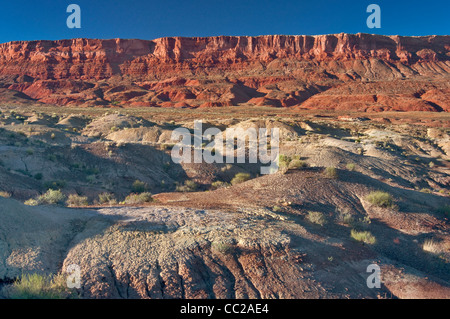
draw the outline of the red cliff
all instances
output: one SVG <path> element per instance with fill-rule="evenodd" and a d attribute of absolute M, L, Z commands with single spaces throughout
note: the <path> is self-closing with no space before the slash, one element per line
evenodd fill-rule
<path fill-rule="evenodd" d="M 41 102 L 62 105 L 78 104 L 89 105 L 119 104 L 125 106 L 226 106 L 244 103 L 248 104 L 311 108 L 334 108 L 368 110 L 423 110 L 434 111 L 449 110 L 450 36 L 409 37 L 360 34 L 337 34 L 316 36 L 279 36 L 239 37 L 223 36 L 203 38 L 163 38 L 150 41 L 114 39 L 110 40 L 80 39 L 49 41 L 19 41 L 0 44 L 0 87 L 21 92 Z M 367 82 L 371 85 L 360 85 Z"/>

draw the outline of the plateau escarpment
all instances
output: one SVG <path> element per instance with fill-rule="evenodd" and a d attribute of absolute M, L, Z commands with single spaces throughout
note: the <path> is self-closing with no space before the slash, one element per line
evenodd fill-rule
<path fill-rule="evenodd" d="M 0 45 L 0 100 L 4 102 L 31 103 L 39 102 L 53 105 L 121 106 L 204 107 L 246 105 L 285 107 L 337 109 L 364 111 L 398 110 L 403 111 L 449 111 L 450 36 L 407 37 L 360 34 L 338 34 L 316 36 L 278 36 L 238 37 L 225 36 L 196 38 L 171 37 L 152 40 L 113 40 L 81 39 L 50 41 L 11 42 Z"/>

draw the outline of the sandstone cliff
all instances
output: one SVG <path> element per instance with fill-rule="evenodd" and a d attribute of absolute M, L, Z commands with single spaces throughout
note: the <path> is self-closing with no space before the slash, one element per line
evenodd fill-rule
<path fill-rule="evenodd" d="M 186 107 L 191 106 L 230 106 L 240 104 L 314 108 L 336 108 L 366 110 L 392 110 L 449 111 L 448 103 L 450 63 L 450 36 L 403 37 L 362 34 L 338 34 L 314 36 L 279 36 L 239 37 L 223 36 L 204 38 L 189 38 L 175 37 L 152 40 L 120 39 L 103 40 L 93 39 L 77 39 L 53 41 L 19 41 L 0 44 L 0 87 L 15 91 L 19 91 L 40 102 L 61 105 L 81 105 L 164 106 Z M 385 82 L 349 95 L 347 87 L 363 83 L 381 81 Z M 332 88 L 339 98 L 331 97 L 326 91 Z"/>

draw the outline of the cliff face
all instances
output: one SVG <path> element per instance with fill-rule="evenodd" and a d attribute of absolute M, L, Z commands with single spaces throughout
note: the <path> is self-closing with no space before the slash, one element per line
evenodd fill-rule
<path fill-rule="evenodd" d="M 317 36 L 283 36 L 182 38 L 178 37 L 157 39 L 152 41 L 114 39 L 110 40 L 80 39 L 52 41 L 20 41 L 0 44 L 0 87 L 22 92 L 42 102 L 62 105 L 71 104 L 84 104 L 103 105 L 115 102 L 125 105 L 162 106 L 222 106 L 246 103 L 261 105 L 286 106 L 300 105 L 311 97 L 330 88 L 336 88 L 344 84 L 365 81 L 396 81 L 400 79 L 428 83 L 433 80 L 433 88 L 448 94 L 447 84 L 450 71 L 450 36 L 407 37 L 360 34 L 338 34 Z M 436 103 L 445 98 L 437 97 L 433 101 L 418 102 L 418 109 L 429 110 L 448 110 L 448 105 Z M 422 96 L 425 92 L 412 92 L 413 96 Z M 106 80 L 100 87 L 98 80 Z M 371 106 L 363 103 L 363 110 Z M 374 95 L 384 92 L 370 92 Z"/>

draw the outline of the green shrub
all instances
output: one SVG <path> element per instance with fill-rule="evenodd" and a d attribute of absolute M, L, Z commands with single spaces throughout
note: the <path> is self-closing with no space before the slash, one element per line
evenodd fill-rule
<path fill-rule="evenodd" d="M 345 212 L 341 212 L 339 216 L 339 219 L 343 224 L 348 225 L 353 225 L 354 223 L 354 216 L 348 211 L 343 211 Z"/>
<path fill-rule="evenodd" d="M 307 163 L 304 161 L 298 159 L 294 159 L 289 163 L 288 168 L 290 169 L 294 169 L 303 168 L 307 167 Z"/>
<path fill-rule="evenodd" d="M 152 194 L 147 192 L 142 192 L 144 193 L 135 194 L 131 194 L 126 197 L 124 201 L 125 204 L 130 205 L 144 204 L 145 203 L 151 202 L 153 201 Z"/>
<path fill-rule="evenodd" d="M 283 212 L 284 210 L 282 207 L 278 206 L 273 206 L 272 209 L 272 211 L 277 213 L 279 212 Z"/>
<path fill-rule="evenodd" d="M 337 179 L 338 177 L 338 173 L 336 168 L 334 167 L 326 167 L 323 173 L 327 178 Z"/>
<path fill-rule="evenodd" d="M 114 194 L 105 192 L 98 195 L 98 203 L 101 204 L 106 204 L 113 205 L 117 204 L 117 201 Z"/>
<path fill-rule="evenodd" d="M 142 193 L 147 191 L 148 189 L 148 185 L 144 182 L 137 180 L 133 183 L 132 188 L 133 192 L 138 193 Z"/>
<path fill-rule="evenodd" d="M 307 217 L 305 218 L 307 218 L 309 222 L 322 226 L 326 223 L 326 219 L 323 213 L 314 211 L 309 211 Z"/>
<path fill-rule="evenodd" d="M 347 170 L 352 171 L 356 170 L 355 169 L 355 164 L 351 163 L 350 163 L 346 165 Z"/>
<path fill-rule="evenodd" d="M 227 243 L 221 242 L 217 243 L 213 243 L 212 246 L 214 249 L 215 250 L 225 255 L 230 255 L 234 253 L 235 251 L 235 247 L 232 245 Z"/>
<path fill-rule="evenodd" d="M 366 200 L 373 205 L 380 207 L 386 208 L 393 207 L 394 203 L 394 201 L 393 197 L 389 193 L 381 191 L 375 191 L 370 193 L 370 194 L 366 196 Z"/>
<path fill-rule="evenodd" d="M 282 154 L 280 154 L 278 160 L 279 158 L 279 162 L 278 164 L 280 168 L 288 168 L 290 161 L 291 163 L 291 158 L 289 156 Z"/>
<path fill-rule="evenodd" d="M 221 181 L 216 181 L 211 184 L 211 185 L 213 189 L 217 189 L 227 187 L 230 185 L 229 183 Z"/>
<path fill-rule="evenodd" d="M 67 197 L 59 190 L 49 189 L 47 192 L 37 198 L 37 200 L 38 204 L 59 205 L 65 204 L 64 203 Z"/>
<path fill-rule="evenodd" d="M 351 225 L 354 229 L 359 230 L 364 230 L 368 229 L 371 223 L 370 217 L 366 216 L 364 218 L 356 219 L 358 220 L 354 219 L 348 224 Z"/>
<path fill-rule="evenodd" d="M 39 205 L 39 202 L 35 199 L 29 199 L 25 201 L 24 204 L 28 206 L 35 206 Z"/>
<path fill-rule="evenodd" d="M 375 244 L 376 240 L 376 238 L 368 231 L 358 231 L 353 229 L 352 231 L 351 229 L 351 237 L 357 241 L 359 241 L 368 244 Z"/>
<path fill-rule="evenodd" d="M 66 202 L 67 206 L 72 207 L 88 206 L 88 201 L 87 197 L 76 195 L 78 194 L 70 194 Z"/>
<path fill-rule="evenodd" d="M 23 275 L 9 287 L 7 287 L 3 290 L 3 294 L 8 298 L 13 299 L 66 299 L 74 296 L 74 294 L 67 288 L 65 276 L 61 275 L 53 276 L 45 276 L 37 274 L 29 274 L 27 275 Z"/>
<path fill-rule="evenodd" d="M 177 185 L 176 187 L 176 191 L 181 192 L 193 192 L 197 190 L 198 188 L 198 184 L 191 180 L 186 180 L 183 185 Z"/>
<path fill-rule="evenodd" d="M 237 173 L 233 179 L 231 180 L 231 184 L 234 185 L 244 182 L 250 179 L 251 177 L 251 175 L 247 173 Z"/>

